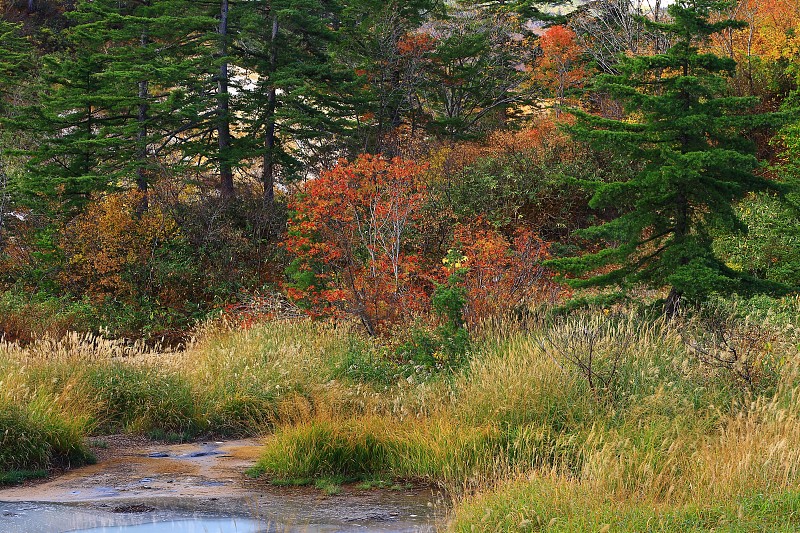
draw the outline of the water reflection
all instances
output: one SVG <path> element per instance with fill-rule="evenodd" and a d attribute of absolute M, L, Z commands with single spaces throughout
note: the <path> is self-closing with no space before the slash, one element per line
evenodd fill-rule
<path fill-rule="evenodd" d="M 305 500 L 293 502 L 291 498 L 273 501 L 274 509 L 266 503 L 252 507 L 251 511 L 235 507 L 232 502 L 221 502 L 217 508 L 209 508 L 208 502 L 202 505 L 204 509 L 192 508 L 157 509 L 144 505 L 112 506 L 104 504 L 100 507 L 91 505 L 18 502 L 0 502 L 0 533 L 291 533 L 361 533 L 370 532 L 403 533 L 434 532 L 433 517 L 424 516 L 418 507 L 382 507 L 374 502 L 350 502 L 344 505 L 340 502 L 309 500 L 307 495 Z M 330 504 L 337 512 L 324 508 L 324 504 Z M 146 512 L 134 511 L 145 508 Z M 131 511 L 120 512 L 123 508 Z"/>
<path fill-rule="evenodd" d="M 269 530 L 264 524 L 253 520 L 238 518 L 200 518 L 202 519 L 173 520 L 142 524 L 113 526 L 106 526 L 75 531 L 72 533 L 257 533 Z"/>

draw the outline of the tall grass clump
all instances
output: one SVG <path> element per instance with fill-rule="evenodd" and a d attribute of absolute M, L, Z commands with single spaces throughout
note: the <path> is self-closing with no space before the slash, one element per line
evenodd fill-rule
<path fill-rule="evenodd" d="M 800 479 L 800 423 L 798 405 L 797 339 L 788 331 L 776 332 L 745 317 L 715 316 L 713 328 L 704 312 L 694 317 L 668 324 L 646 324 L 613 332 L 596 346 L 616 340 L 616 346 L 627 345 L 626 353 L 615 355 L 616 348 L 602 348 L 591 353 L 585 341 L 573 342 L 573 333 L 589 339 L 599 318 L 573 317 L 540 334 L 550 338 L 539 346 L 562 370 L 591 392 L 583 425 L 566 431 L 580 437 L 578 469 L 525 468 L 479 494 L 467 495 L 457 506 L 452 531 L 523 531 L 533 529 L 552 531 L 709 531 L 796 530 L 800 523 L 796 511 L 799 500 L 796 486 Z M 611 358 L 617 362 L 612 387 L 589 385 L 590 357 Z M 597 367 L 601 373 L 611 368 L 605 362 Z"/>
<path fill-rule="evenodd" d="M 187 380 L 178 374 L 154 367 L 137 365 L 119 361 L 114 361 L 89 367 L 84 375 L 93 396 L 95 431 L 105 434 L 122 432 L 143 434 L 153 432 L 191 436 L 198 432 L 199 426 L 192 390 Z"/>
<path fill-rule="evenodd" d="M 251 435 L 270 430 L 279 422 L 307 419 L 316 409 L 318 404 L 324 403 L 334 366 L 345 356 L 349 342 L 347 333 L 327 325 L 305 321 L 291 322 L 275 322 L 237 332 L 225 332 L 207 337 L 196 346 L 172 359 L 173 366 L 190 382 L 195 394 L 199 416 L 212 433 L 231 436 Z"/>
<path fill-rule="evenodd" d="M 309 480 L 317 478 L 336 477 L 353 480 L 387 474 L 390 469 L 388 459 L 391 454 L 389 448 L 395 444 L 385 422 L 379 419 L 362 419 L 358 420 L 317 420 L 279 429 L 270 440 L 263 455 L 251 472 L 255 475 L 266 473 L 278 480 Z"/>
<path fill-rule="evenodd" d="M 44 396 L 38 396 L 31 401 L 23 403 L 15 403 L 6 398 L 0 397 L 0 483 L 4 479 L 15 480 L 15 474 L 61 467 L 79 466 L 95 460 L 84 441 L 87 420 L 69 417 L 55 409 L 51 398 Z"/>

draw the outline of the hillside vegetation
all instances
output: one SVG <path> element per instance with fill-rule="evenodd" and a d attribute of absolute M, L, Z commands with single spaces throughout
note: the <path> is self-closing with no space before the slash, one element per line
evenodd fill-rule
<path fill-rule="evenodd" d="M 791 531 L 800 529 L 798 386 L 800 255 L 800 4 L 795 0 L 591 1 L 566 9 L 553 1 L 386 0 L 0 0 L 0 484 L 12 484 L 94 461 L 91 444 L 121 432 L 166 440 L 265 436 L 263 455 L 249 474 L 279 485 L 313 484 L 333 494 L 342 482 L 377 488 L 410 482 L 438 487 L 454 501 L 447 528 L 456 531 Z"/>
<path fill-rule="evenodd" d="M 165 355 L 121 348 L 105 341 L 72 337 L 58 343 L 38 342 L 24 349 L 5 345 L 2 360 L 2 418 L 6 426 L 1 467 L 6 472 L 86 463 L 86 437 L 125 431 L 178 440 L 200 435 L 233 436 L 270 434 L 262 457 L 252 473 L 278 484 L 357 481 L 377 485 L 403 480 L 430 483 L 445 489 L 455 500 L 452 530 L 598 530 L 608 524 L 621 531 L 658 530 L 790 530 L 797 527 L 800 426 L 797 410 L 796 330 L 790 322 L 756 323 L 728 315 L 718 337 L 709 337 L 706 323 L 646 321 L 636 313 L 596 311 L 549 322 L 485 324 L 462 366 L 448 369 L 404 364 L 386 356 L 387 347 L 344 328 L 304 321 L 257 326 L 243 332 L 208 331 L 188 350 Z M 741 359 L 726 365 L 734 349 Z M 595 377 L 590 386 L 587 363 Z"/>

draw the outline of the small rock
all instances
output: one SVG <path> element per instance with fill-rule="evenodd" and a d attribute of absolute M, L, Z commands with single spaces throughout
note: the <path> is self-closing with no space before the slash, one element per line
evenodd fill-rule
<path fill-rule="evenodd" d="M 198 458 L 202 457 L 219 455 L 220 453 L 221 452 L 213 451 L 199 451 L 197 452 L 193 452 L 187 455 L 186 457 L 193 458 Z"/>
<path fill-rule="evenodd" d="M 113 513 L 145 513 L 152 512 L 156 509 L 142 504 L 134 504 L 130 505 L 120 506 L 113 509 Z"/>
<path fill-rule="evenodd" d="M 165 458 L 169 457 L 169 454 L 165 452 L 153 452 L 148 454 L 149 459 L 150 458 Z"/>

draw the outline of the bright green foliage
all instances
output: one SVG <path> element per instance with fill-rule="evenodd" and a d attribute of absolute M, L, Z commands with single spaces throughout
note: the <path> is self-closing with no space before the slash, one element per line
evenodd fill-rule
<path fill-rule="evenodd" d="M 268 450 L 248 473 L 254 477 L 268 473 L 285 482 L 290 479 L 307 480 L 322 476 L 340 476 L 347 480 L 359 480 L 371 477 L 386 470 L 390 454 L 390 439 L 384 437 L 357 431 L 352 427 L 342 430 L 329 423 L 313 423 L 302 427 L 298 430 L 291 429 L 276 432 L 275 438 L 281 442 L 283 451 L 277 454 L 278 446 Z"/>
<path fill-rule="evenodd" d="M 733 270 L 793 287 L 800 286 L 800 219 L 797 212 L 788 207 L 779 199 L 769 195 L 753 195 L 738 204 L 737 213 L 748 226 L 748 231 L 745 235 L 725 234 L 715 240 L 714 248 L 717 253 Z"/>
<path fill-rule="evenodd" d="M 154 430 L 162 430 L 167 433 L 192 434 L 198 430 L 195 418 L 195 406 L 190 385 L 179 376 L 151 369 L 139 369 L 124 365 L 115 364 L 91 369 L 87 376 L 87 380 L 96 394 L 96 399 L 101 407 L 97 416 L 96 423 L 100 432 L 136 431 L 143 432 Z"/>
<path fill-rule="evenodd" d="M 599 184 L 590 203 L 594 209 L 616 209 L 620 215 L 607 223 L 584 230 L 581 235 L 614 244 L 600 251 L 578 258 L 554 260 L 553 265 L 570 274 L 583 275 L 605 267 L 606 273 L 571 281 L 575 287 L 642 284 L 653 287 L 672 287 L 666 313 L 671 314 L 680 297 L 698 298 L 716 290 L 723 293 L 771 288 L 728 266 L 714 255 L 709 230 L 712 226 L 733 232 L 746 229 L 734 210 L 734 201 L 753 191 L 777 189 L 778 185 L 758 175 L 754 145 L 744 135 L 748 128 L 768 123 L 772 116 L 753 114 L 754 98 L 727 96 L 727 77 L 736 69 L 735 61 L 699 51 L 699 47 L 713 34 L 742 24 L 732 20 L 710 21 L 725 4 L 711 0 L 682 0 L 669 6 L 671 22 L 654 25 L 674 43 L 664 54 L 626 58 L 620 63 L 618 75 L 599 75 L 594 89 L 624 103 L 627 114 L 625 120 L 614 120 L 581 113 L 573 130 L 576 137 L 613 152 L 624 161 L 644 161 L 644 168 L 631 179 Z"/>
<path fill-rule="evenodd" d="M 445 326 L 453 330 L 464 328 L 463 310 L 466 305 L 466 290 L 463 286 L 464 277 L 469 269 L 460 265 L 467 260 L 460 252 L 451 249 L 444 260 L 451 272 L 445 284 L 437 284 L 432 300 L 432 306 L 437 316 L 443 321 Z"/>
<path fill-rule="evenodd" d="M 779 136 L 780 140 L 785 147 L 783 158 L 783 163 L 779 168 L 782 178 L 791 183 L 797 185 L 800 181 L 800 121 L 790 125 L 783 129 Z M 787 107 L 792 108 L 791 104 L 794 104 L 795 114 L 800 114 L 800 101 L 792 101 Z"/>

